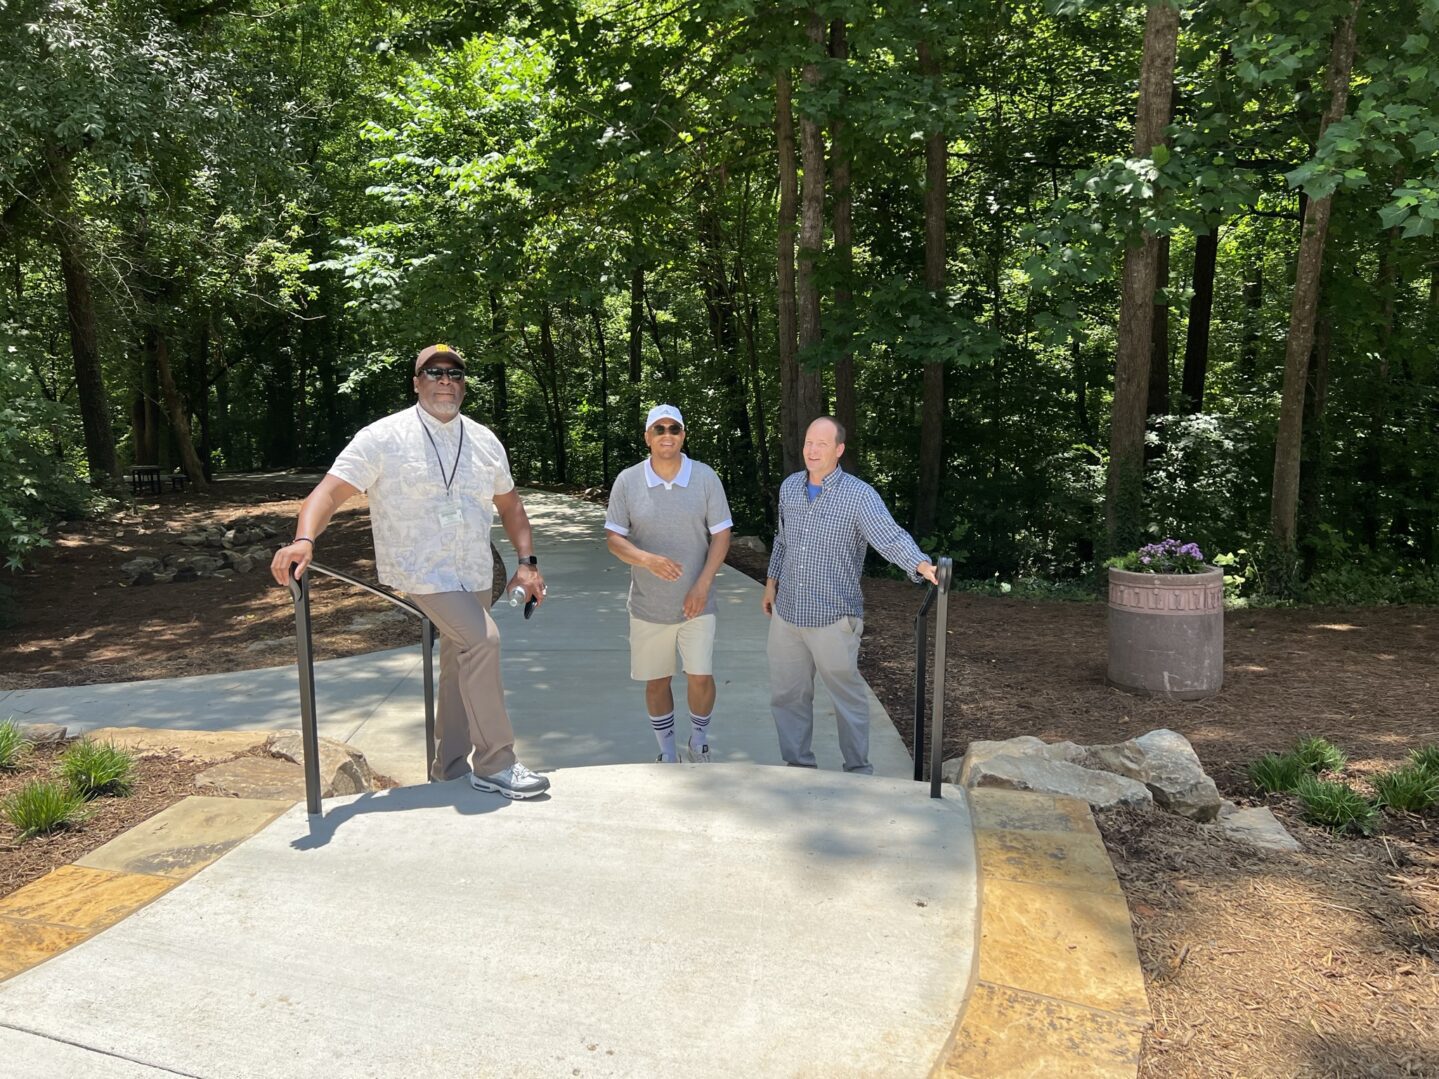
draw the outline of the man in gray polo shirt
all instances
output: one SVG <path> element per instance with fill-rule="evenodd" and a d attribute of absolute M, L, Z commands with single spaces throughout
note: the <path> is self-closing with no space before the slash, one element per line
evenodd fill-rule
<path fill-rule="evenodd" d="M 628 605 L 632 679 L 645 682 L 646 707 L 663 762 L 678 762 L 671 683 L 678 649 L 686 676 L 692 728 L 687 748 L 690 761 L 710 761 L 709 727 L 716 696 L 712 659 L 716 616 L 711 584 L 728 551 L 732 521 L 723 486 L 715 471 L 683 454 L 684 421 L 677 407 L 661 403 L 648 412 L 644 436 L 651 456 L 619 474 L 612 487 L 605 525 L 609 550 L 632 567 Z"/>

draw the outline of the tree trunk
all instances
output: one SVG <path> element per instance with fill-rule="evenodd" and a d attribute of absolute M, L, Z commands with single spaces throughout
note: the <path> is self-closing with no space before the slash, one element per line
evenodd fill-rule
<path fill-rule="evenodd" d="M 826 24 L 818 12 L 812 9 L 808 13 L 807 35 L 810 59 L 801 69 L 811 108 L 801 114 L 800 127 L 803 172 L 801 218 L 797 275 L 798 343 L 806 363 L 796 373 L 796 421 L 801 443 L 804 429 L 824 409 L 821 377 L 812 352 L 821 344 L 822 334 L 819 285 L 815 273 L 815 263 L 823 249 L 825 173 L 824 148 L 821 123 L 813 114 L 814 96 L 820 88 L 821 76 L 817 55 L 826 51 Z"/>
<path fill-rule="evenodd" d="M 842 312 L 850 311 L 853 300 L 851 284 L 853 273 L 853 231 L 850 151 L 845 140 L 845 92 L 841 85 L 839 107 L 830 123 L 831 139 L 833 217 L 833 239 L 837 278 L 834 294 L 835 309 Z M 854 354 L 846 344 L 836 363 L 834 378 L 836 417 L 848 432 L 844 464 L 846 471 L 863 476 L 862 439 L 858 420 Z M 845 20 L 834 19 L 830 28 L 830 55 L 839 62 L 847 61 L 848 52 Z"/>
<path fill-rule="evenodd" d="M 493 404 L 492 415 L 493 429 L 502 444 L 509 445 L 509 421 L 507 371 L 505 340 L 507 319 L 497 288 L 490 288 L 489 293 L 491 341 L 489 346 Z"/>
<path fill-rule="evenodd" d="M 1187 321 L 1186 344 L 1182 380 L 1182 411 L 1188 414 L 1203 412 L 1204 385 L 1206 380 L 1214 285 L 1219 237 L 1219 225 L 1213 225 L 1209 232 L 1196 236 L 1193 271 L 1192 294 Z"/>
<path fill-rule="evenodd" d="M 1142 495 L 1144 435 L 1152 343 L 1153 306 L 1160 250 L 1160 238 L 1146 232 L 1138 246 L 1129 246 L 1124 255 L 1106 499 L 1106 542 L 1111 553 L 1136 545 L 1142 537 Z M 1178 10 L 1161 0 L 1148 8 L 1140 79 L 1134 148 L 1135 157 L 1151 157 L 1155 147 L 1166 144 L 1164 129 L 1171 107 L 1179 20 Z"/>
<path fill-rule="evenodd" d="M 1169 305 L 1167 291 L 1170 284 L 1170 237 L 1161 237 L 1159 247 L 1159 255 L 1156 270 L 1156 284 L 1151 329 L 1150 366 L 1146 410 L 1148 417 L 1169 415 L 1170 409 Z"/>
<path fill-rule="evenodd" d="M 609 384 L 607 350 L 600 309 L 592 305 L 590 313 L 596 337 L 600 366 L 601 430 L 602 452 L 602 486 L 608 489 L 611 481 L 610 444 L 611 437 L 609 409 Z"/>
<path fill-rule="evenodd" d="M 782 468 L 786 475 L 803 467 L 797 333 L 795 266 L 795 228 L 798 198 L 798 185 L 791 83 L 788 71 L 782 70 L 776 76 L 776 129 L 779 188 L 777 231 L 777 344 L 781 397 L 781 446 Z"/>
<path fill-rule="evenodd" d="M 54 150 L 44 156 L 55 186 L 53 236 L 59 251 L 62 277 L 64 284 L 72 354 L 90 482 L 95 483 L 118 475 L 118 463 L 99 349 L 97 322 L 91 278 L 83 256 L 82 234 L 72 211 L 72 179 L 68 156 Z"/>
<path fill-rule="evenodd" d="M 1332 195 L 1309 200 L 1305 210 L 1286 347 L 1286 359 L 1271 492 L 1271 533 L 1275 562 L 1270 577 L 1283 593 L 1292 592 L 1296 537 L 1295 532 L 1302 437 L 1304 391 L 1315 331 L 1315 321 L 1325 244 L 1332 205 Z M 1353 0 L 1348 13 L 1335 32 L 1328 72 L 1329 105 L 1321 122 L 1320 133 L 1346 113 L 1351 68 L 1354 60 L 1357 16 L 1361 0 Z"/>
<path fill-rule="evenodd" d="M 1303 457 L 1301 471 L 1300 506 L 1306 536 L 1312 536 L 1323 521 L 1323 489 L 1328 447 L 1326 412 L 1330 349 L 1332 337 L 1332 322 L 1327 313 L 1318 314 L 1314 345 L 1306 387 Z M 1303 546 L 1303 568 L 1306 578 L 1316 570 L 1319 552 L 1316 544 L 1307 541 Z"/>
<path fill-rule="evenodd" d="M 555 480 L 562 485 L 568 482 L 567 452 L 567 428 L 559 382 L 559 363 L 553 339 L 550 307 L 547 302 L 543 308 L 540 326 L 540 349 L 543 368 L 548 377 L 541 381 L 541 388 L 550 402 L 551 426 L 555 459 Z"/>
<path fill-rule="evenodd" d="M 938 520 L 938 501 L 943 469 L 943 427 L 945 415 L 945 384 L 943 358 L 938 358 L 924 363 L 919 447 L 918 484 L 914 522 L 914 535 L 922 538 L 934 534 Z M 937 311 L 944 307 L 946 259 L 947 148 L 945 135 L 936 118 L 936 126 L 927 133 L 925 142 L 926 174 L 924 201 L 924 284 Z M 918 43 L 918 55 L 921 72 L 937 89 L 942 79 L 940 61 L 929 42 Z"/>
<path fill-rule="evenodd" d="M 1243 319 L 1243 334 L 1239 366 L 1239 372 L 1246 384 L 1246 389 L 1252 389 L 1257 376 L 1259 344 L 1261 337 L 1261 323 L 1263 315 L 1264 291 L 1263 256 L 1262 250 L 1248 271 L 1242 290 L 1244 314 Z"/>
<path fill-rule="evenodd" d="M 197 490 L 208 487 L 203 467 L 193 445 L 186 407 L 177 388 L 169 358 L 167 341 L 163 332 L 157 327 L 147 328 L 147 347 L 152 352 L 167 414 L 177 443 L 184 471 Z"/>

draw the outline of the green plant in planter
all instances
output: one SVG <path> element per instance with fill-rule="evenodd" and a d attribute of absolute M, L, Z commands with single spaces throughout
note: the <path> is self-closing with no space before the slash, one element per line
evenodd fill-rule
<path fill-rule="evenodd" d="M 132 787 L 132 775 L 135 761 L 133 755 L 109 743 L 95 743 L 86 739 L 75 743 L 66 751 L 60 762 L 59 771 L 81 797 L 88 799 L 104 794 L 128 795 Z"/>
<path fill-rule="evenodd" d="M 1303 763 L 1306 768 L 1315 773 L 1340 771 L 1347 760 L 1347 755 L 1323 737 L 1312 736 L 1298 740 L 1293 752 Z"/>
<path fill-rule="evenodd" d="M 84 815 L 84 799 L 69 787 L 52 781 L 34 781 L 0 801 L 0 815 L 18 829 L 22 840 L 49 833 L 78 822 Z"/>
<path fill-rule="evenodd" d="M 1394 771 L 1377 776 L 1373 781 L 1380 805 L 1396 811 L 1419 813 L 1439 801 L 1439 773 L 1433 773 L 1424 768 L 1412 764 Z"/>
<path fill-rule="evenodd" d="M 1143 546 L 1136 550 L 1109 560 L 1106 565 L 1124 571 L 1163 574 L 1188 574 L 1205 572 L 1209 568 L 1199 547 L 1193 543 L 1184 543 L 1172 538 L 1167 538 L 1157 543 Z"/>
<path fill-rule="evenodd" d="M 1376 806 L 1344 783 L 1321 780 L 1310 772 L 1301 776 L 1293 791 L 1302 803 L 1304 817 L 1312 823 L 1318 824 L 1340 833 L 1351 832 L 1368 836 L 1376 830 L 1381 816 Z"/>
<path fill-rule="evenodd" d="M 32 748 L 32 743 L 23 736 L 17 723 L 11 718 L 0 723 L 0 769 L 7 769 L 15 767 L 23 756 Z"/>

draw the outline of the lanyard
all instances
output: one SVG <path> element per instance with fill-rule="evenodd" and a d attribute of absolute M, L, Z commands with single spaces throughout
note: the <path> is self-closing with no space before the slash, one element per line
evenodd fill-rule
<path fill-rule="evenodd" d="M 464 429 L 462 425 L 462 417 L 457 417 L 461 424 L 454 464 L 447 478 L 437 443 L 419 413 L 419 406 L 416 405 L 417 419 L 421 424 L 423 430 L 433 449 L 445 488 L 447 499 L 450 495 L 450 491 L 460 463 L 464 440 Z"/>

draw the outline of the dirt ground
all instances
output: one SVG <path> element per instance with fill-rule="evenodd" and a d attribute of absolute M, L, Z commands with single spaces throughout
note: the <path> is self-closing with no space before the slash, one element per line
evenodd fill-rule
<path fill-rule="evenodd" d="M 1126 893 L 1154 1015 L 1140 1070 L 1144 1076 L 1439 1076 L 1439 815 L 1394 820 L 1374 839 L 1341 839 L 1303 823 L 1289 798 L 1267 802 L 1306 848 L 1296 855 L 1261 854 L 1228 842 L 1202 826 L 1161 814 L 1103 813 L 1100 824 Z M 1104 685 L 1105 608 L 1101 603 L 1044 603 L 955 592 L 949 606 L 945 757 L 959 756 L 970 740 L 1029 735 L 1091 743 L 1119 741 L 1164 726 L 1187 736 L 1226 796 L 1245 804 L 1260 801 L 1243 772 L 1247 762 L 1304 734 L 1322 734 L 1351 754 L 1345 776 L 1357 781 L 1398 763 L 1412 747 L 1439 741 L 1439 611 L 1427 608 L 1238 610 L 1226 615 L 1226 685 L 1209 701 L 1173 703 L 1127 695 Z M 293 609 L 288 595 L 260 570 L 226 579 L 127 587 L 118 566 L 132 557 L 179 551 L 174 537 L 198 523 L 264 520 L 287 532 L 312 479 L 272 476 L 225 480 L 206 493 L 178 492 L 142 500 L 114 519 L 67 527 L 27 572 L 10 579 L 23 621 L 0 632 L 0 690 L 218 672 L 293 662 Z M 861 666 L 907 743 L 912 738 L 914 618 L 923 592 L 903 581 L 866 580 L 866 627 Z M 386 619 L 383 600 L 321 582 L 313 594 L 317 656 L 337 656 L 416 641 L 414 624 Z M 367 578 L 374 574 L 366 511 L 363 502 L 341 513 L 320 544 L 320 560 Z M 730 563 L 762 578 L 765 558 L 735 550 Z"/>

